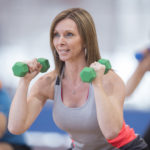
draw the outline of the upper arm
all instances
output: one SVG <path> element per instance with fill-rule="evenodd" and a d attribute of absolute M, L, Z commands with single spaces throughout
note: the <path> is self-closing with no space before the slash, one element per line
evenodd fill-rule
<path fill-rule="evenodd" d="M 5 115 L 1 112 L 0 113 L 0 138 L 3 136 L 6 130 L 7 124 L 7 119 Z"/>
<path fill-rule="evenodd" d="M 28 96 L 30 100 L 30 97 L 35 97 L 41 101 L 45 101 L 47 99 L 53 99 L 54 97 L 54 89 L 55 81 L 56 77 L 55 72 L 51 72 L 39 78 L 32 87 L 30 91 L 29 96 Z"/>
<path fill-rule="evenodd" d="M 112 103 L 116 105 L 116 107 L 123 109 L 123 107 L 125 96 L 125 85 L 121 78 L 114 72 L 113 71 L 109 71 L 109 73 L 104 76 L 103 83 L 104 88 L 106 93 L 109 97 Z"/>

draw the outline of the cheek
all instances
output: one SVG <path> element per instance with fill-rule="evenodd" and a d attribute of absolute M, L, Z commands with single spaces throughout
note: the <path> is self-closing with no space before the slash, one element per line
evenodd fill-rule
<path fill-rule="evenodd" d="M 76 40 L 72 41 L 72 45 L 71 43 L 72 47 L 73 47 L 77 49 L 82 49 L 83 45 L 82 46 L 82 41 L 80 40 Z"/>
<path fill-rule="evenodd" d="M 57 42 L 56 39 L 53 39 L 53 44 L 56 49 Z"/>

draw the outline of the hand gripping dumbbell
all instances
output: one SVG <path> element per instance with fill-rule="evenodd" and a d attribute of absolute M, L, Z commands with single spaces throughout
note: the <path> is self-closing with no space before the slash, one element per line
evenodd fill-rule
<path fill-rule="evenodd" d="M 26 74 L 27 73 L 29 72 L 29 69 L 27 64 L 22 62 L 17 62 L 13 65 L 12 69 L 15 76 L 24 77 Z M 37 60 L 42 66 L 41 70 L 40 71 L 41 73 L 42 71 L 42 73 L 47 71 L 49 69 L 50 65 L 48 59 L 42 58 L 38 58 Z"/>
<path fill-rule="evenodd" d="M 92 82 L 92 80 L 96 77 L 96 73 L 94 69 L 90 67 L 85 67 L 80 73 L 81 80 L 84 82 Z M 99 61 L 98 59 L 98 62 L 104 65 L 105 65 L 105 70 L 104 74 L 105 74 L 111 69 L 111 65 L 109 61 L 109 60 L 104 59 L 100 59 Z"/>

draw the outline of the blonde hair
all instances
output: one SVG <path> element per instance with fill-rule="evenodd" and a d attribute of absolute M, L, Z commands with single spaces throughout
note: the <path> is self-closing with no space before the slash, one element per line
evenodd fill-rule
<path fill-rule="evenodd" d="M 68 18 L 72 20 L 76 23 L 79 33 L 85 45 L 87 52 L 86 57 L 86 61 L 88 66 L 95 61 L 97 61 L 100 59 L 99 46 L 98 48 L 97 36 L 94 22 L 90 14 L 85 10 L 81 8 L 70 8 L 72 9 L 68 9 L 61 12 L 55 17 L 52 23 L 50 31 L 50 43 L 52 51 L 54 58 L 55 64 L 55 68 L 56 72 L 60 75 L 62 69 L 64 64 L 64 62 L 60 60 L 58 54 L 55 49 L 53 42 L 54 34 L 54 30 L 57 24 L 64 19 Z"/>

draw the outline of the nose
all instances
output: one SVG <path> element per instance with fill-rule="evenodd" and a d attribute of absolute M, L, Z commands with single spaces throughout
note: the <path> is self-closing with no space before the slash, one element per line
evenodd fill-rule
<path fill-rule="evenodd" d="M 58 44 L 60 45 L 64 45 L 66 42 L 64 37 L 63 36 L 60 36 L 59 40 L 58 38 Z"/>

